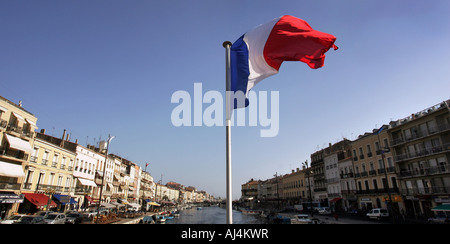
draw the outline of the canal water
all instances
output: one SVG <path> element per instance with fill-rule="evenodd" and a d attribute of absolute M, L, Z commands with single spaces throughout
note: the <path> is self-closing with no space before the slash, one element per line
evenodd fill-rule
<path fill-rule="evenodd" d="M 166 221 L 166 224 L 226 224 L 226 210 L 222 208 L 218 207 L 204 207 L 200 210 L 196 210 L 198 209 L 194 207 L 191 209 L 186 209 L 180 212 L 180 217 L 170 220 Z M 233 210 L 232 214 L 233 218 L 233 224 L 263 224 L 265 220 L 255 216 L 251 215 L 243 215 L 240 211 Z"/>

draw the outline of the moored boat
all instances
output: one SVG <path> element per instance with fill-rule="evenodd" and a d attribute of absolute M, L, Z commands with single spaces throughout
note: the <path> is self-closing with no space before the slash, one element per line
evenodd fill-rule
<path fill-rule="evenodd" d="M 242 214 L 247 215 L 260 215 L 262 211 L 260 210 L 244 210 L 243 208 L 242 213 Z"/>

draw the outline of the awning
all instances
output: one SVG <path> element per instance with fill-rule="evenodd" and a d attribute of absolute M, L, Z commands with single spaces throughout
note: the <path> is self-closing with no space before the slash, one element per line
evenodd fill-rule
<path fill-rule="evenodd" d="M 105 208 L 116 208 L 116 206 L 112 204 L 104 202 L 105 203 L 101 203 L 101 206 Z"/>
<path fill-rule="evenodd" d="M 342 199 L 343 198 L 338 197 L 333 199 L 329 202 L 336 202 Z"/>
<path fill-rule="evenodd" d="M 32 125 L 37 127 L 36 123 L 28 119 L 25 119 L 27 123 L 31 124 Z"/>
<path fill-rule="evenodd" d="M 85 179 L 79 178 L 78 177 L 79 182 L 83 185 L 86 186 L 90 186 L 97 187 L 96 183 L 93 181 Z"/>
<path fill-rule="evenodd" d="M 14 112 L 11 113 L 16 117 L 16 118 L 20 120 L 25 121 L 25 119 L 20 115 Z"/>
<path fill-rule="evenodd" d="M 28 201 L 36 206 L 36 207 L 41 208 L 47 206 L 49 198 L 45 195 L 43 194 L 27 193 L 23 193 L 25 197 Z M 50 204 L 50 208 L 56 207 L 58 205 L 53 201 L 51 199 Z"/>
<path fill-rule="evenodd" d="M 150 202 L 147 204 L 154 206 L 159 206 L 161 205 L 155 202 Z"/>
<path fill-rule="evenodd" d="M 67 195 L 55 194 L 53 194 L 54 199 L 55 198 L 63 205 L 68 204 L 66 203 L 73 204 L 77 204 L 77 200 L 76 202 L 74 199 Z"/>
<path fill-rule="evenodd" d="M 142 206 L 141 205 L 134 203 L 130 203 L 126 204 L 129 205 L 135 208 L 139 208 L 138 209 Z"/>
<path fill-rule="evenodd" d="M 127 200 L 123 199 L 118 199 L 120 200 L 122 204 L 129 204 L 129 202 Z"/>
<path fill-rule="evenodd" d="M 33 151 L 29 142 L 19 138 L 6 134 L 5 134 L 10 145 L 10 147 L 23 151 L 28 153 L 32 153 Z"/>
<path fill-rule="evenodd" d="M 111 204 L 115 206 L 121 208 L 119 207 L 123 207 L 126 205 L 124 204 L 123 204 L 115 202 L 111 202 Z"/>
<path fill-rule="evenodd" d="M 450 204 L 444 204 L 433 208 L 433 209 L 430 210 L 434 211 L 443 211 L 450 212 Z"/>
<path fill-rule="evenodd" d="M 21 165 L 9 163 L 1 161 L 0 162 L 0 176 L 12 177 L 13 178 L 25 177 L 24 171 Z"/>

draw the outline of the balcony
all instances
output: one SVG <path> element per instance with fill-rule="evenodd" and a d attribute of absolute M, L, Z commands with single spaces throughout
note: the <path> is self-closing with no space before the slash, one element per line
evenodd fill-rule
<path fill-rule="evenodd" d="M 416 187 L 412 187 L 414 188 L 410 188 L 402 189 L 402 194 L 405 195 L 413 196 L 416 195 L 421 195 L 446 194 L 450 193 L 450 189 L 446 187 L 424 187 L 420 188 Z"/>
<path fill-rule="evenodd" d="M 395 167 L 388 167 L 387 169 L 387 173 L 394 173 L 396 172 Z M 378 170 L 378 174 L 384 174 L 385 170 L 386 169 L 378 169 L 377 172 Z"/>
<path fill-rule="evenodd" d="M 0 190 L 19 190 L 20 188 L 20 184 L 16 183 L 4 182 L 0 182 Z"/>
<path fill-rule="evenodd" d="M 359 195 L 367 195 L 376 194 L 374 195 L 381 194 L 387 194 L 388 192 L 388 188 L 382 188 L 380 189 L 373 189 L 361 190 L 357 190 L 356 194 Z M 399 188 L 389 188 L 389 192 L 392 193 L 399 193 Z"/>
<path fill-rule="evenodd" d="M 350 173 L 344 174 L 342 174 L 340 175 L 341 179 L 352 178 L 354 177 L 354 175 L 351 171 Z"/>
<path fill-rule="evenodd" d="M 405 154 L 397 155 L 394 157 L 394 161 L 398 163 L 399 162 L 410 160 L 431 155 L 443 153 L 450 152 L 450 144 L 443 144 L 445 145 L 429 148 L 423 149 L 417 152 L 414 152 Z"/>
<path fill-rule="evenodd" d="M 14 134 L 16 136 L 20 137 L 24 137 L 31 138 L 33 134 L 29 129 L 29 128 L 15 126 L 13 125 L 7 125 L 6 127 L 6 131 L 11 132 L 13 132 L 10 134 Z"/>
<path fill-rule="evenodd" d="M 13 149 L 14 148 L 11 148 L 7 149 L 0 149 L 0 156 L 4 156 L 16 159 L 27 161 L 28 159 L 28 154 L 26 154 L 22 151 Z"/>
<path fill-rule="evenodd" d="M 436 135 L 436 134 L 448 131 L 450 131 L 450 125 L 445 123 L 441 124 L 439 124 L 434 128 L 429 128 L 427 131 L 417 130 L 413 133 L 407 138 L 396 138 L 390 142 L 392 147 L 401 145 L 402 144 L 406 143 L 420 139 L 430 136 Z"/>
<path fill-rule="evenodd" d="M 48 160 L 46 159 L 42 159 L 42 160 L 41 164 L 44 165 L 48 165 Z"/>
<path fill-rule="evenodd" d="M 450 173 L 450 166 L 447 164 L 443 165 L 424 168 L 417 168 L 413 170 L 401 169 L 400 168 L 399 178 L 408 178 L 417 177 L 430 176 L 442 174 L 446 174 Z"/>

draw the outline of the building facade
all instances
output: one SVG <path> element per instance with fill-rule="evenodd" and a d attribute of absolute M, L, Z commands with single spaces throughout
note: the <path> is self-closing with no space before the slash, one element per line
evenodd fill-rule
<path fill-rule="evenodd" d="M 44 134 L 46 130 L 42 130 L 41 133 L 37 133 L 33 145 L 33 150 L 29 162 L 25 168 L 25 180 L 22 186 L 22 192 L 25 196 L 25 201 L 21 206 L 20 212 L 24 213 L 35 212 L 39 210 L 46 210 L 55 207 L 59 210 L 65 210 L 73 208 L 76 202 L 73 198 L 75 191 L 73 173 L 73 168 L 76 157 L 76 144 L 68 141 L 64 131 L 62 138 L 58 138 Z M 40 200 L 49 197 L 55 200 L 45 202 Z"/>
<path fill-rule="evenodd" d="M 0 217 L 3 218 L 18 210 L 19 204 L 24 201 L 24 197 L 21 193 L 21 186 L 25 178 L 24 170 L 30 157 L 33 152 L 32 146 L 34 139 L 34 132 L 37 128 L 36 124 L 37 119 L 34 115 L 23 108 L 21 102 L 16 104 L 0 96 Z"/>
<path fill-rule="evenodd" d="M 450 109 L 448 105 L 450 100 L 448 100 L 413 114 L 405 118 L 391 122 L 389 130 L 390 140 L 394 161 L 398 168 L 398 177 L 400 182 L 401 192 L 405 205 L 407 215 L 417 217 L 427 217 L 431 215 L 431 208 L 444 203 L 450 203 L 450 169 L 449 165 L 450 159 Z"/>
<path fill-rule="evenodd" d="M 362 135 L 356 140 L 352 142 L 353 159 L 354 169 L 354 176 L 357 189 L 358 205 L 359 209 L 365 210 L 369 210 L 373 208 L 390 208 L 397 213 L 400 213 L 403 208 L 402 198 L 398 196 L 400 193 L 398 185 L 397 169 L 395 165 L 389 143 L 389 136 L 387 130 L 388 126 L 384 125 L 383 127 L 370 133 L 366 133 Z M 388 205 L 392 201 L 391 207 Z"/>

